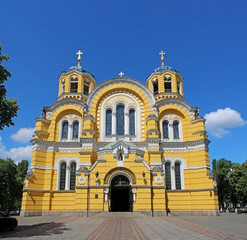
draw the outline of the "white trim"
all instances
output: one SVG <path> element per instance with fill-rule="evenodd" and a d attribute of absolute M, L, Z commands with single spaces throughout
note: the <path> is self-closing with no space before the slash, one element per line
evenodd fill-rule
<path fill-rule="evenodd" d="M 98 163 L 97 159 L 94 164 L 93 164 L 89 170 L 90 171 L 92 171 Z"/>
<path fill-rule="evenodd" d="M 183 168 L 186 170 L 200 169 L 205 168 L 210 169 L 210 166 L 208 165 L 199 165 L 197 166 L 190 166 Z"/>
<path fill-rule="evenodd" d="M 62 117 L 60 121 L 59 134 L 59 142 L 70 142 L 79 141 L 80 137 L 81 130 L 81 126 L 82 124 L 80 119 L 78 115 L 74 114 L 67 114 Z M 62 126 L 65 121 L 69 122 L 68 123 L 68 134 L 67 139 L 63 139 L 62 136 Z M 78 132 L 78 138 L 73 139 L 73 123 L 76 121 L 78 121 L 79 125 Z"/>
<path fill-rule="evenodd" d="M 174 114 L 165 114 L 161 119 L 159 125 L 160 123 L 161 134 L 161 138 L 163 142 L 172 142 L 170 141 L 177 142 L 182 142 L 183 140 L 182 123 L 181 119 L 176 115 Z M 178 121 L 179 133 L 179 137 L 180 138 L 176 139 L 174 137 L 173 125 L 174 121 Z M 163 137 L 163 121 L 168 121 L 168 139 L 164 138 Z"/>
<path fill-rule="evenodd" d="M 186 162 L 183 158 L 179 157 L 166 157 L 162 159 L 163 170 L 164 169 L 165 171 L 165 164 L 166 162 L 170 162 L 171 170 L 170 168 L 171 176 L 171 190 L 175 190 L 176 189 L 175 182 L 175 164 L 176 162 L 180 162 L 180 170 L 181 184 L 181 188 L 182 190 L 185 189 L 184 174 L 184 170 L 186 167 Z"/>
<path fill-rule="evenodd" d="M 151 170 L 151 169 L 145 160 L 143 160 L 143 163 L 150 172 Z"/>
<path fill-rule="evenodd" d="M 46 167 L 48 166 L 34 165 L 29 168 L 31 169 L 36 169 L 49 170 L 58 170 L 53 167 L 51 166 Z"/>
<path fill-rule="evenodd" d="M 150 162 L 150 166 L 161 166 L 163 164 L 160 162 Z"/>
<path fill-rule="evenodd" d="M 94 88 L 89 96 L 87 101 L 89 106 L 89 108 L 91 108 L 93 100 L 95 99 L 96 94 L 100 93 L 103 89 L 109 87 L 107 86 L 112 86 L 112 91 L 115 91 L 118 87 L 119 89 L 119 84 L 123 84 L 126 85 L 126 89 L 135 89 L 139 90 L 147 97 L 149 104 L 150 108 L 153 112 L 154 114 L 153 106 L 155 105 L 155 101 L 154 97 L 147 87 L 141 83 L 134 79 L 122 77 L 118 78 L 115 78 L 107 80 L 103 82 Z"/>
<path fill-rule="evenodd" d="M 91 162 L 80 162 L 79 165 L 82 166 L 91 166 Z"/>
<path fill-rule="evenodd" d="M 66 171 L 65 190 L 69 190 L 70 186 L 69 187 L 70 173 L 70 167 L 72 162 L 75 162 L 76 164 L 76 170 L 80 169 L 79 168 L 80 159 L 72 156 L 73 157 L 66 158 L 68 157 L 62 157 L 57 159 L 55 163 L 55 168 L 53 168 L 57 170 L 57 187 L 56 185 L 57 190 L 59 190 L 60 182 L 60 171 L 61 173 L 60 167 L 63 162 L 67 163 L 66 164 Z"/>
<path fill-rule="evenodd" d="M 111 177 L 109 181 L 109 186 L 111 186 L 111 181 L 112 183 L 113 178 L 119 175 L 123 175 L 128 178 L 130 185 L 131 186 L 132 185 L 131 178 L 125 173 L 120 172 L 118 173 L 117 173 L 112 176 Z"/>
<path fill-rule="evenodd" d="M 134 111 L 135 109 L 135 141 L 140 141 L 141 137 L 141 121 L 140 117 L 141 113 L 141 108 L 140 103 L 136 100 L 134 96 L 126 91 L 124 92 L 118 92 L 105 98 L 101 103 L 100 110 L 100 112 L 98 108 L 98 114 L 100 114 L 101 129 L 100 130 L 100 140 L 103 141 L 116 141 L 116 110 L 117 106 L 122 104 L 124 107 L 124 134 L 128 136 L 123 139 L 124 140 L 129 141 L 129 110 L 133 109 Z M 112 111 L 112 138 L 110 134 L 110 136 L 106 136 L 106 126 L 102 123 L 106 123 L 106 111 L 109 109 L 113 110 Z"/>

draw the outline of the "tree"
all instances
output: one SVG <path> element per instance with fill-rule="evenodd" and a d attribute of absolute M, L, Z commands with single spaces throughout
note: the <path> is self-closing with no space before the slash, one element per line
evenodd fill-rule
<path fill-rule="evenodd" d="M 216 178 L 218 191 L 218 195 L 219 203 L 221 207 L 223 206 L 224 202 L 228 202 L 230 201 L 231 191 L 229 182 L 229 178 L 231 173 L 232 165 L 233 165 L 231 161 L 223 158 L 218 160 L 214 159 L 212 162 L 213 170 L 213 172 Z"/>
<path fill-rule="evenodd" d="M 235 208 L 238 203 L 241 204 L 242 207 L 244 207 L 247 202 L 247 161 L 242 164 L 234 164 L 232 170 L 229 180 L 230 187 L 231 191 L 231 202 L 234 204 Z"/>
<path fill-rule="evenodd" d="M 9 159 L 0 159 L 0 170 L 1 168 L 0 175 L 0 210 L 5 211 L 16 209 L 20 208 L 22 195 L 23 181 L 27 171 L 28 167 L 28 161 L 26 160 L 22 160 L 22 162 L 18 163 L 18 167 L 11 158 L 7 158 Z"/>
<path fill-rule="evenodd" d="M 14 125 L 14 124 L 12 120 L 13 117 L 17 116 L 17 112 L 19 109 L 19 107 L 17 103 L 17 100 L 13 99 L 7 99 L 6 97 L 6 93 L 7 91 L 5 85 L 4 87 L 4 83 L 11 75 L 11 73 L 5 69 L 3 65 L 2 66 L 2 61 L 6 61 L 10 58 L 6 55 L 1 55 L 1 49 L 2 47 L 0 43 L 0 130 L 1 130 L 6 126 Z"/>
<path fill-rule="evenodd" d="M 15 209 L 19 209 L 21 207 L 22 193 L 24 179 L 27 173 L 28 167 L 28 161 L 26 160 L 22 160 L 22 161 L 18 163 L 17 168 L 17 172 L 16 176 L 18 185 L 17 188 L 18 188 L 17 191 L 16 200 L 13 207 Z"/>
<path fill-rule="evenodd" d="M 1 168 L 0 175 L 0 200 L 1 210 L 6 211 L 12 209 L 14 202 L 16 198 L 16 195 L 18 184 L 16 177 L 17 171 L 17 167 L 14 163 L 14 161 L 8 158 L 9 159 L 3 160 L 5 159 L 0 159 L 0 170 Z"/>
<path fill-rule="evenodd" d="M 247 161 L 242 164 L 237 163 L 233 163 L 230 161 L 223 158 L 221 159 L 212 161 L 213 171 L 215 175 L 217 183 L 218 193 L 218 197 L 221 208 L 225 202 L 232 203 L 235 209 L 239 203 L 243 208 L 247 202 Z"/>

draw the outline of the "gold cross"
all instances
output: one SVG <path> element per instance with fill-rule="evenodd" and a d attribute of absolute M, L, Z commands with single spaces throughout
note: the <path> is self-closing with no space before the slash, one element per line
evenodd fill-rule
<path fill-rule="evenodd" d="M 80 49 L 76 54 L 78 55 L 78 67 L 81 67 L 81 56 L 83 53 L 83 51 L 82 53 Z"/>
<path fill-rule="evenodd" d="M 165 66 L 164 62 L 164 58 L 165 52 L 163 52 L 163 50 L 158 54 L 161 55 L 161 66 Z"/>
<path fill-rule="evenodd" d="M 121 77 L 123 77 L 124 73 L 121 71 L 118 75 Z"/>

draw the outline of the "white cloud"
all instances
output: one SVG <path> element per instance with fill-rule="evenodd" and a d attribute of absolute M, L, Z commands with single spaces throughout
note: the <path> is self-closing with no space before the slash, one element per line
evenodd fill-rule
<path fill-rule="evenodd" d="M 2 142 L 2 139 L 0 135 L 0 157 L 3 159 L 10 158 L 16 162 L 16 163 L 21 161 L 24 160 L 29 160 L 31 159 L 32 147 L 33 146 L 28 146 L 30 145 L 24 147 L 12 148 L 8 150 L 7 150 L 5 146 Z"/>
<path fill-rule="evenodd" d="M 243 120 L 240 114 L 236 111 L 228 107 L 224 109 L 218 109 L 217 111 L 206 114 L 204 117 L 206 120 L 206 127 L 207 131 L 217 138 L 221 138 L 225 135 L 230 133 L 229 128 L 233 128 L 237 127 L 244 126 L 247 122 Z"/>
<path fill-rule="evenodd" d="M 32 138 L 33 133 L 34 135 L 35 128 L 20 128 L 17 133 L 11 135 L 10 137 L 15 141 L 23 143 L 30 141 Z"/>

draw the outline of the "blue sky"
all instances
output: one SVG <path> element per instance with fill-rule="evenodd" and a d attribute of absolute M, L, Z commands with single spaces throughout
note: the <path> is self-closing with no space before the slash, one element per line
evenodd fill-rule
<path fill-rule="evenodd" d="M 39 0 L 33 1 L 6 1 L 0 0 L 1 8 L 0 42 L 2 46 L 2 54 L 7 54 L 12 58 L 3 65 L 12 73 L 12 77 L 5 83 L 8 91 L 7 97 L 18 99 L 20 107 L 18 117 L 14 118 L 15 125 L 0 131 L 0 158 L 11 157 L 16 161 L 30 158 L 31 147 L 30 140 L 35 123 L 34 119 L 40 115 L 42 106 L 48 106 L 55 102 L 58 91 L 58 78 L 61 72 L 78 63 L 76 53 L 80 48 L 83 52 L 82 59 L 82 67 L 94 75 L 98 83 L 110 78 L 118 76 L 119 71 L 123 71 L 126 77 L 131 77 L 145 84 L 146 79 L 153 70 L 160 66 L 159 50 L 165 50 L 165 64 L 181 72 L 184 79 L 184 96 L 189 105 L 200 107 L 200 114 L 207 119 L 207 127 L 210 143 L 210 159 L 226 158 L 235 162 L 244 162 L 247 158 L 247 127 L 246 123 L 247 117 L 246 101 L 247 51 L 246 43 L 247 35 L 247 20 L 246 15 L 247 1 L 211 0 L 206 1 L 198 0 L 189 0 L 123 1 L 102 1 L 98 0 L 84 1 Z"/>

